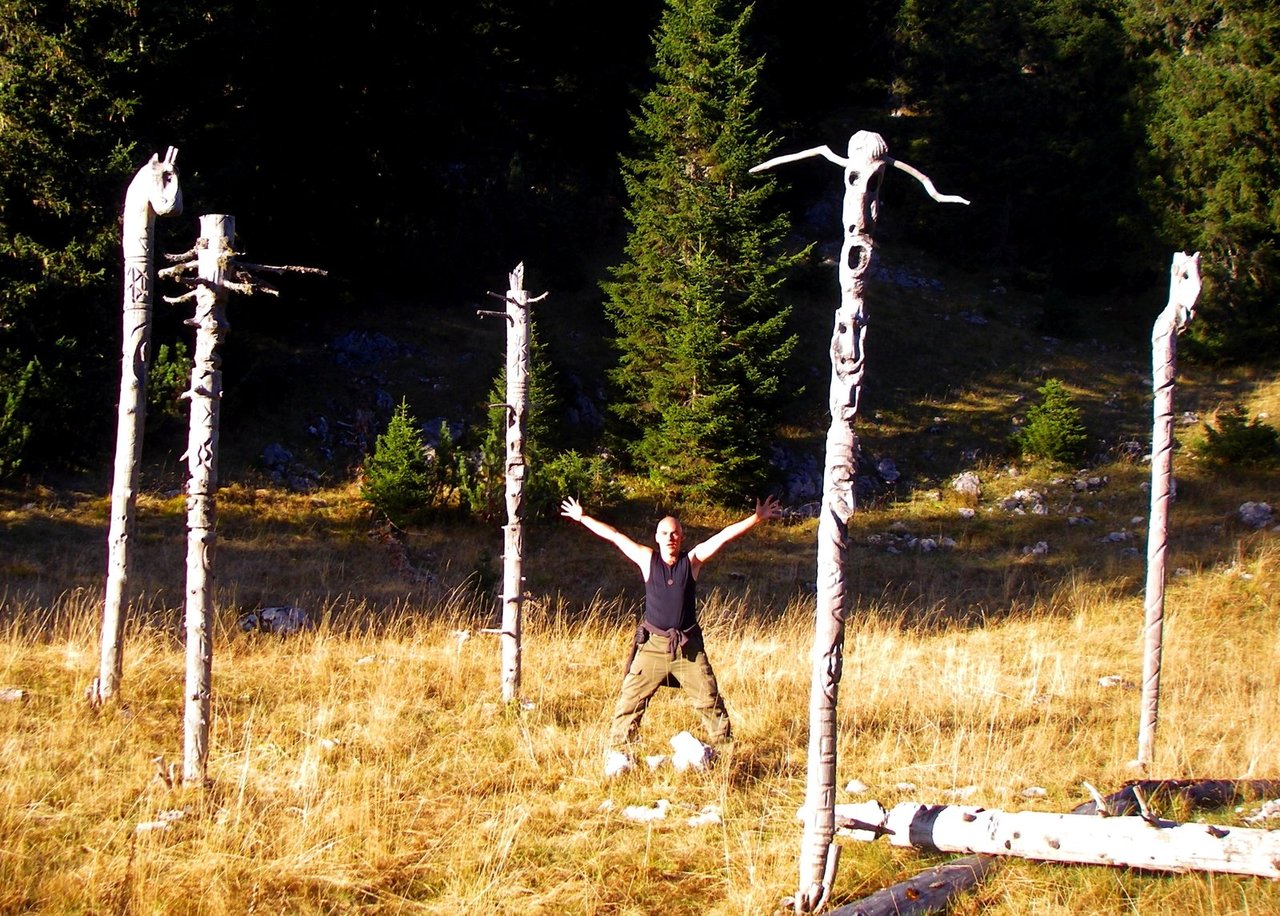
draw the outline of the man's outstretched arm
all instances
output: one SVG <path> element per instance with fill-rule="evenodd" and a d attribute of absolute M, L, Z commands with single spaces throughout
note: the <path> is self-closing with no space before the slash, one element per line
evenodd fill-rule
<path fill-rule="evenodd" d="M 726 527 L 716 534 L 689 550 L 690 559 L 699 566 L 712 558 L 725 544 L 745 533 L 761 521 L 779 517 L 781 513 L 781 505 L 775 497 L 769 496 L 763 502 L 757 499 L 756 511 L 743 519 Z"/>
<path fill-rule="evenodd" d="M 570 497 L 562 502 L 561 511 L 562 515 L 583 525 L 588 531 L 613 544 L 625 555 L 638 566 L 643 574 L 647 574 L 652 549 L 639 544 L 612 526 L 587 515 L 578 501 Z"/>

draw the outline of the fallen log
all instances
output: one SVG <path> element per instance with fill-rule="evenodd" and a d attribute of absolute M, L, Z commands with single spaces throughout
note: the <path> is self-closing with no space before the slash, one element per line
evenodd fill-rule
<path fill-rule="evenodd" d="M 892 844 L 936 851 L 1018 856 L 1031 859 L 1074 864 L 1094 864 L 1178 872 L 1192 870 L 1280 878 L 1280 833 L 1264 830 L 1123 816 L 1093 818 L 1076 815 L 1034 812 L 1007 812 L 964 806 L 927 805 L 911 802 L 897 805 L 889 813 L 886 823 Z"/>
<path fill-rule="evenodd" d="M 916 916 L 943 911 L 955 895 L 974 886 L 983 879 L 996 862 L 994 857 L 974 854 L 931 869 L 854 902 L 829 911 L 828 916 Z"/>
<path fill-rule="evenodd" d="M 1243 801 L 1280 797 L 1280 780 L 1202 780 L 1135 780 L 1124 783 L 1120 790 L 1101 798 L 1101 807 L 1096 799 L 1077 806 L 1071 813 L 1081 815 L 1125 816 L 1142 812 L 1145 807 L 1162 805 L 1177 799 L 1185 802 L 1194 808 L 1217 808 L 1236 804 Z"/>

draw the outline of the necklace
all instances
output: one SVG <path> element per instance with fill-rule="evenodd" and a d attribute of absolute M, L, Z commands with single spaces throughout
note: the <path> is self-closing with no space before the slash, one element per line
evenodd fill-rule
<path fill-rule="evenodd" d="M 664 559 L 663 560 L 660 555 L 659 559 L 665 572 L 666 585 L 671 587 L 674 583 L 674 565 L 668 565 Z"/>

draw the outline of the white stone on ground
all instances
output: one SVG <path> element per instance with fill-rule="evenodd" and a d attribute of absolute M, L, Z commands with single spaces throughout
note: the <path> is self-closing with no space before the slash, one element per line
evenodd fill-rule
<path fill-rule="evenodd" d="M 604 768 L 604 775 L 607 777 L 614 777 L 629 771 L 633 768 L 634 764 L 631 758 L 627 754 L 614 750 L 612 750 L 606 753 Z"/>
<path fill-rule="evenodd" d="M 630 820 L 641 822 L 650 822 L 665 819 L 670 802 L 665 799 L 658 799 L 652 807 L 639 805 L 629 806 L 623 810 L 623 816 Z"/>
<path fill-rule="evenodd" d="M 1250 823 L 1258 823 L 1269 819 L 1280 818 L 1280 799 L 1273 799 L 1264 803 L 1257 813 L 1243 819 Z"/>
<path fill-rule="evenodd" d="M 714 825 L 718 825 L 722 823 L 722 818 L 720 810 L 718 806 L 713 804 L 708 804 L 702 808 L 698 815 L 688 818 L 688 826 L 695 827 Z"/>
<path fill-rule="evenodd" d="M 700 741 L 687 731 L 682 731 L 670 739 L 670 743 L 675 751 L 671 759 L 673 765 L 677 771 L 683 771 L 690 768 L 701 770 L 707 768 L 714 756 L 714 750 Z"/>

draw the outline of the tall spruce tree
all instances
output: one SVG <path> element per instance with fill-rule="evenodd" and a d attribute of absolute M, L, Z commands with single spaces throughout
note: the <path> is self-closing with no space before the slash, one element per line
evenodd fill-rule
<path fill-rule="evenodd" d="M 1153 77 L 1146 117 L 1152 172 L 1144 188 L 1161 221 L 1165 242 L 1172 247 L 1203 252 L 1205 291 L 1202 304 L 1206 320 L 1193 323 L 1190 334 L 1223 356 L 1251 357 L 1280 341 L 1280 127 L 1280 13 L 1269 0 L 1225 0 L 1213 3 L 1178 0 L 1157 5 L 1133 3 L 1128 24 L 1135 43 L 1145 52 Z"/>
<path fill-rule="evenodd" d="M 620 361 L 610 375 L 618 395 L 613 410 L 625 424 L 631 457 L 654 481 L 690 498 L 719 499 L 754 488 L 767 476 L 765 452 L 778 420 L 785 364 L 796 342 L 786 327 L 789 310 L 779 303 L 778 289 L 788 269 L 803 255 L 783 249 L 788 223 L 769 202 L 774 180 L 747 175 L 748 169 L 768 157 L 768 137 L 758 129 L 753 95 L 762 60 L 747 53 L 743 35 L 751 10 L 732 0 L 668 0 L 654 39 L 656 85 L 644 96 L 631 133 L 637 153 L 622 160 L 631 229 L 622 261 L 603 285 Z"/>
<path fill-rule="evenodd" d="M 107 429 L 101 418 L 109 417 L 110 367 L 101 341 L 118 341 L 120 256 L 118 218 L 126 186 L 141 162 L 127 134 L 137 99 L 129 88 L 130 69 L 135 65 L 136 20 L 123 0 L 94 0 L 73 4 L 0 0 L 0 393 L 0 476 L 81 457 L 87 439 Z"/>

